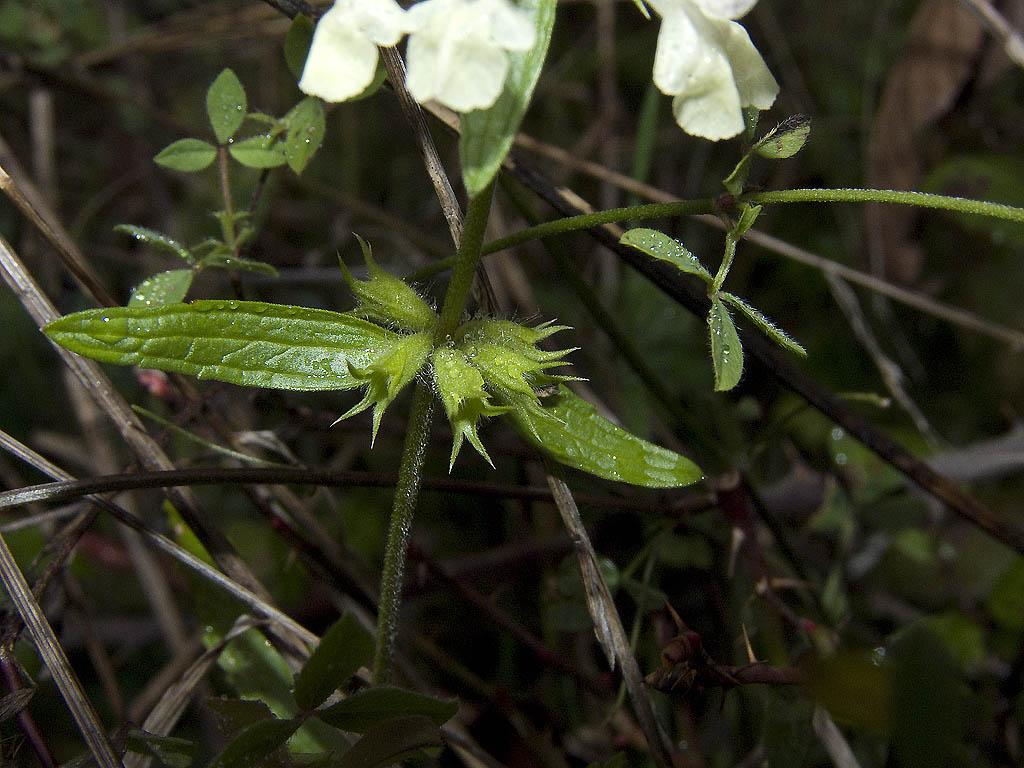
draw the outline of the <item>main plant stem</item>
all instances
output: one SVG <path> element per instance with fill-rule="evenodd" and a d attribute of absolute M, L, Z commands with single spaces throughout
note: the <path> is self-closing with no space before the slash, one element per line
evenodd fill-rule
<path fill-rule="evenodd" d="M 421 484 L 423 465 L 428 442 L 434 394 L 424 381 L 417 381 L 407 429 L 384 554 L 378 611 L 378 622 L 373 674 L 374 684 L 385 684 L 390 681 L 393 652 L 396 638 L 407 549 Z M 458 326 L 479 260 L 492 197 L 493 183 L 470 200 L 461 242 L 457 252 L 450 281 L 434 336 L 434 347 L 444 345 Z"/>

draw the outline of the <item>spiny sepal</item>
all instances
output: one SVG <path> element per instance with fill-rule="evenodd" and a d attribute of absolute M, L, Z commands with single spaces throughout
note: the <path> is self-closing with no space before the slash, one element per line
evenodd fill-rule
<path fill-rule="evenodd" d="M 548 351 L 536 347 L 538 342 L 567 327 L 547 324 L 532 328 L 501 320 L 475 320 L 461 326 L 456 333 L 457 346 L 464 352 L 473 366 L 480 372 L 487 387 L 502 400 L 512 404 L 520 396 L 526 396 L 537 402 L 536 389 L 561 381 L 579 380 L 575 377 L 547 374 L 546 370 L 568 364 L 562 358 L 576 348 Z"/>
<path fill-rule="evenodd" d="M 374 406 L 371 446 L 374 442 L 384 411 L 400 392 L 416 375 L 427 361 L 432 349 L 432 341 L 429 333 L 422 332 L 396 338 L 390 346 L 382 351 L 365 366 L 349 365 L 349 372 L 354 379 L 366 387 L 363 399 L 335 421 L 335 424 Z"/>
<path fill-rule="evenodd" d="M 493 417 L 507 412 L 509 408 L 490 404 L 490 395 L 484 388 L 484 380 L 479 370 L 472 365 L 463 351 L 450 347 L 436 349 L 431 357 L 436 389 L 443 404 L 453 432 L 453 444 L 450 459 L 450 471 L 465 439 L 468 441 L 493 468 L 494 464 L 479 438 L 477 427 L 480 417 Z"/>
<path fill-rule="evenodd" d="M 371 245 L 357 235 L 369 273 L 369 279 L 362 281 L 356 279 L 343 262 L 339 259 L 344 278 L 350 289 L 359 301 L 359 306 L 353 311 L 356 315 L 388 327 L 413 333 L 432 330 L 438 319 L 437 314 L 411 286 L 379 267 L 373 259 Z"/>

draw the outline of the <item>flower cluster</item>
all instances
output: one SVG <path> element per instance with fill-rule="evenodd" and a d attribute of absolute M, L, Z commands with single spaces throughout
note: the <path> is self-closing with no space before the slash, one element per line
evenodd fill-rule
<path fill-rule="evenodd" d="M 408 33 L 407 62 L 408 69 L 407 86 L 414 98 L 421 102 L 434 99 L 457 111 L 466 112 L 491 106 L 501 93 L 509 65 L 508 52 L 529 50 L 534 44 L 535 30 L 528 16 L 505 0 L 421 0 L 406 12 L 393 0 L 337 0 L 332 8 L 322 16 L 316 28 L 299 87 L 305 92 L 335 103 L 361 94 L 372 82 L 377 63 L 377 46 L 393 46 Z"/>
<path fill-rule="evenodd" d="M 742 25 L 735 21 L 751 9 L 757 0 L 647 0 L 663 18 L 656 51 L 653 77 L 655 85 L 664 93 L 673 96 L 673 112 L 678 124 L 689 133 L 714 140 L 729 138 L 740 133 L 744 127 L 742 108 L 752 106 L 764 110 L 772 105 L 779 90 L 778 85 Z"/>
<path fill-rule="evenodd" d="M 575 380 L 575 377 L 550 374 L 547 369 L 567 364 L 562 358 L 574 349 L 545 351 L 536 344 L 566 327 L 547 323 L 531 328 L 507 320 L 477 319 L 463 323 L 443 345 L 435 346 L 432 336 L 438 315 L 410 286 L 380 268 L 374 261 L 369 245 L 360 239 L 369 274 L 367 281 L 356 280 L 342 263 L 344 277 L 360 304 L 352 313 L 392 330 L 388 343 L 378 346 L 371 361 L 361 367 L 349 366 L 351 375 L 366 387 L 363 399 L 337 420 L 339 421 L 374 406 L 373 431 L 374 438 L 385 409 L 420 372 L 425 370 L 454 430 L 450 462 L 452 466 L 465 440 L 469 442 L 490 464 L 494 464 L 478 436 L 479 419 L 515 411 L 522 417 L 519 421 L 535 432 L 530 414 L 540 403 L 539 390 L 557 382 Z"/>
<path fill-rule="evenodd" d="M 434 99 L 461 113 L 490 107 L 500 95 L 509 66 L 508 52 L 530 50 L 537 35 L 528 15 L 506 0 L 420 0 L 406 12 L 393 0 L 338 0 L 318 23 L 299 87 L 305 92 L 336 103 L 358 95 L 371 84 L 377 63 L 377 46 L 394 46 L 407 33 L 408 90 L 418 102 Z M 715 140 L 733 137 L 744 129 L 743 107 L 770 108 L 778 92 L 778 85 L 743 27 L 737 22 L 758 0 L 647 0 L 663 19 L 655 56 L 653 79 L 661 92 L 673 96 L 673 112 L 680 127 L 692 134 Z"/>

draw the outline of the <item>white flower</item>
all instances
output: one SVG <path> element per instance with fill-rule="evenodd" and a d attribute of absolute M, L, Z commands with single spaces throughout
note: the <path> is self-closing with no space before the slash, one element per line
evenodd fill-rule
<path fill-rule="evenodd" d="M 653 80 L 662 93 L 673 96 L 673 110 L 677 123 L 689 133 L 713 140 L 729 138 L 741 132 L 744 127 L 742 108 L 750 105 L 765 110 L 772 105 L 778 92 L 778 85 L 743 27 L 730 19 L 738 18 L 755 4 L 756 0 L 648 0 L 663 19 L 656 51 Z"/>
<path fill-rule="evenodd" d="M 509 64 L 507 51 L 527 51 L 534 45 L 535 29 L 528 16 L 505 0 L 423 0 L 408 10 L 410 35 L 407 48 L 408 73 L 406 87 L 419 103 L 434 99 L 459 112 L 491 107 L 502 91 Z"/>
<path fill-rule="evenodd" d="M 405 12 L 394 0 L 337 0 L 332 8 L 321 17 L 316 27 L 299 86 L 303 92 L 320 97 L 331 102 L 340 102 L 357 95 L 367 88 L 373 80 L 378 58 L 377 45 L 394 46 L 406 31 Z"/>

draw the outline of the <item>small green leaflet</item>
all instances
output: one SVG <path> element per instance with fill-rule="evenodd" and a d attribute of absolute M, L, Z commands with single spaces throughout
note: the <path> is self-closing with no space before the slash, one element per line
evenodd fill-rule
<path fill-rule="evenodd" d="M 402 338 L 397 334 L 354 316 L 323 310 L 246 301 L 203 300 L 187 304 L 172 304 L 156 307 L 120 307 L 89 310 L 62 317 L 42 329 L 53 341 L 74 352 L 104 362 L 160 369 L 247 386 L 295 390 L 339 390 L 355 388 L 363 384 L 352 375 L 351 368 L 364 368 Z"/>
<path fill-rule="evenodd" d="M 625 232 L 619 241 L 623 244 L 630 246 L 655 258 L 672 264 L 685 273 L 696 275 L 710 285 L 714 280 L 713 276 L 688 249 L 676 240 L 657 230 L 642 228 L 636 228 Z"/>
<path fill-rule="evenodd" d="M 711 299 L 711 309 L 708 316 L 708 321 L 716 391 L 730 391 L 740 380 L 744 364 L 743 349 L 735 325 L 727 309 L 718 296 Z"/>
<path fill-rule="evenodd" d="M 185 138 L 174 142 L 159 152 L 154 158 L 155 163 L 167 168 L 184 172 L 192 172 L 204 169 L 214 162 L 217 152 L 216 147 L 202 140 L 191 138 Z"/>
<path fill-rule="evenodd" d="M 651 488 L 679 487 L 692 484 L 703 478 L 701 470 L 688 459 L 669 450 L 648 442 L 624 430 L 597 414 L 592 405 L 561 384 L 557 395 L 545 398 L 540 406 L 524 397 L 520 404 L 525 407 L 515 407 L 508 413 L 522 437 L 562 464 L 608 479 Z"/>
<path fill-rule="evenodd" d="M 299 102 L 281 119 L 287 128 L 284 144 L 284 154 L 291 169 L 297 174 L 301 174 L 322 143 L 325 131 L 325 113 L 322 101 L 314 97 L 307 97 Z"/>
<path fill-rule="evenodd" d="M 225 253 L 215 252 L 207 255 L 200 259 L 199 265 L 204 268 L 221 268 L 268 275 L 276 277 L 279 272 L 271 265 L 263 262 L 236 257 Z"/>
<path fill-rule="evenodd" d="M 777 326 L 761 312 L 733 294 L 722 291 L 719 295 L 722 300 L 740 311 L 745 315 L 770 339 L 780 346 L 803 356 L 807 355 L 806 349 L 784 331 Z"/>
<path fill-rule="evenodd" d="M 179 269 L 158 273 L 146 279 L 133 290 L 128 305 L 130 307 L 147 307 L 182 302 L 190 288 L 195 272 L 191 269 Z"/>
<path fill-rule="evenodd" d="M 114 230 L 129 235 L 138 241 L 173 254 L 189 263 L 193 263 L 193 256 L 187 247 L 170 237 L 154 230 L 141 226 L 126 224 L 115 225 Z"/>
<path fill-rule="evenodd" d="M 208 89 L 206 99 L 207 114 L 219 144 L 227 144 L 246 117 L 247 101 L 244 89 L 238 78 L 229 67 L 221 72 Z"/>
<path fill-rule="evenodd" d="M 287 160 L 283 143 L 276 136 L 269 134 L 260 134 L 236 142 L 230 145 L 228 150 L 232 157 L 241 164 L 248 167 L 260 169 L 276 167 L 285 164 Z"/>
<path fill-rule="evenodd" d="M 462 115 L 459 148 L 464 183 L 471 197 L 477 194 L 493 179 L 510 148 L 527 109 L 545 59 L 554 23 L 556 0 L 524 0 L 517 7 L 533 16 L 536 30 L 535 44 L 529 51 L 512 53 L 504 88 L 494 105 L 485 110 L 476 110 Z"/>
<path fill-rule="evenodd" d="M 794 156 L 802 149 L 809 137 L 811 126 L 810 116 L 798 114 L 788 117 L 779 124 L 758 141 L 753 150 L 759 156 L 770 159 L 784 159 Z"/>

